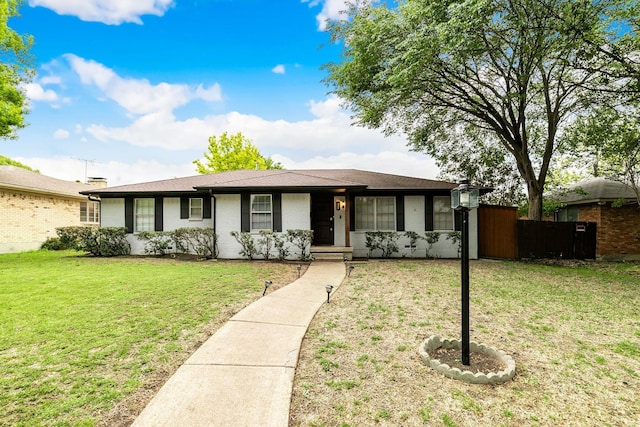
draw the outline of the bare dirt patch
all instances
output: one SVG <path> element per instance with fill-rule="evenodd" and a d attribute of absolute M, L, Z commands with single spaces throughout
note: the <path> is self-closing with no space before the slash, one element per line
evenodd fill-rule
<path fill-rule="evenodd" d="M 497 373 L 507 367 L 500 361 L 483 353 L 472 352 L 470 355 L 469 365 L 464 365 L 462 362 L 461 351 L 457 349 L 447 349 L 440 347 L 428 353 L 432 359 L 438 359 L 441 363 L 449 365 L 452 368 L 457 368 L 463 371 L 469 371 L 473 373 Z"/>

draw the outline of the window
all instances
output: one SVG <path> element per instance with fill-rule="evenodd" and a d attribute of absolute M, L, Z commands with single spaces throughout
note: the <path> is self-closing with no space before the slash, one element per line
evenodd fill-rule
<path fill-rule="evenodd" d="M 433 226 L 434 230 L 454 230 L 454 212 L 451 206 L 451 201 L 450 196 L 433 196 Z"/>
<path fill-rule="evenodd" d="M 135 225 L 134 232 L 149 231 L 154 231 L 154 212 L 155 200 L 150 198 L 143 199 L 135 199 L 134 213 L 135 219 Z"/>
<path fill-rule="evenodd" d="M 189 220 L 203 220 L 203 198 L 189 198 Z"/>
<path fill-rule="evenodd" d="M 395 197 L 356 197 L 355 202 L 355 223 L 356 230 L 374 230 L 395 231 L 396 227 L 395 202 Z"/>
<path fill-rule="evenodd" d="M 80 221 L 83 222 L 99 223 L 99 203 L 94 201 L 89 201 L 87 202 L 80 202 Z"/>
<path fill-rule="evenodd" d="M 561 222 L 578 222 L 578 208 L 575 206 L 570 206 L 559 209 L 557 213 L 557 217 L 556 221 Z"/>
<path fill-rule="evenodd" d="M 264 230 L 272 230 L 272 195 L 251 195 L 251 231 Z"/>

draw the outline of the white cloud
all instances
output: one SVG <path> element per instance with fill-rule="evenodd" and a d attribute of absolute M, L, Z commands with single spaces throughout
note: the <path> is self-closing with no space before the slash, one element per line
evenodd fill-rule
<path fill-rule="evenodd" d="M 357 169 L 408 176 L 430 179 L 435 179 L 439 171 L 433 159 L 422 154 L 393 151 L 383 151 L 378 153 L 361 154 L 350 152 L 327 156 L 316 156 L 300 161 L 296 161 L 281 155 L 275 155 L 271 156 L 273 160 L 282 163 L 286 169 Z"/>
<path fill-rule="evenodd" d="M 281 64 L 279 64 L 274 67 L 271 71 L 276 74 L 285 74 L 286 72 L 285 66 Z"/>
<path fill-rule="evenodd" d="M 70 135 L 69 131 L 62 129 L 58 129 L 54 132 L 53 137 L 54 139 L 58 140 L 63 139 L 67 139 L 69 136 Z"/>
<path fill-rule="evenodd" d="M 164 113 L 169 112 L 196 99 L 200 99 L 211 102 L 222 100 L 220 85 L 216 84 L 206 88 L 201 84 L 195 89 L 185 84 L 172 84 L 164 82 L 154 85 L 145 79 L 134 79 L 120 77 L 111 69 L 95 61 L 87 60 L 71 54 L 64 55 L 71 67 L 78 75 L 83 84 L 95 86 L 103 92 L 105 97 L 114 101 L 124 108 L 130 113 L 138 115 Z"/>
<path fill-rule="evenodd" d="M 314 7 L 321 3 L 322 3 L 322 10 L 316 17 L 319 31 L 325 31 L 327 28 L 327 21 L 344 19 L 345 17 L 344 11 L 346 11 L 348 7 L 347 3 L 353 3 L 353 0 L 325 0 L 321 2 L 320 0 L 302 0 L 303 3 L 308 2 L 310 7 Z"/>
<path fill-rule="evenodd" d="M 66 157 L 42 158 L 31 158 L 18 157 L 14 159 L 39 170 L 44 175 L 64 180 L 84 182 L 85 168 L 88 177 L 105 177 L 110 187 L 121 185 L 196 175 L 195 167 L 191 162 L 183 164 L 164 164 L 154 160 L 139 160 L 132 163 L 117 162 L 115 161 L 103 162 L 99 160 L 87 163 L 81 159 Z"/>
<path fill-rule="evenodd" d="M 58 76 L 45 76 L 41 78 L 40 77 L 40 81 L 43 85 L 56 84 L 58 85 L 61 84 L 61 78 Z"/>
<path fill-rule="evenodd" d="M 166 111 L 144 115 L 136 119 L 129 126 L 116 128 L 95 124 L 86 127 L 87 132 L 102 142 L 119 141 L 142 147 L 158 147 L 170 150 L 206 149 L 208 137 L 212 135 L 218 135 L 226 131 L 231 133 L 240 132 L 252 140 L 259 149 L 267 148 L 271 151 L 284 150 L 298 150 L 308 152 L 317 152 L 350 149 L 354 150 L 399 149 L 405 150 L 406 141 L 400 136 L 386 137 L 379 131 L 351 125 L 351 120 L 348 114 L 339 108 L 340 99 L 332 97 L 322 102 L 311 101 L 308 106 L 316 118 L 310 120 L 292 121 L 280 120 L 270 121 L 258 116 L 234 112 L 178 121 L 172 113 Z"/>
<path fill-rule="evenodd" d="M 26 83 L 25 86 L 26 94 L 29 99 L 33 101 L 55 102 L 59 99 L 57 93 L 50 89 L 44 89 L 40 84 L 36 83 Z"/>
<path fill-rule="evenodd" d="M 142 24 L 140 17 L 144 15 L 150 15 L 161 16 L 174 4 L 174 0 L 29 0 L 29 5 L 33 7 L 40 6 L 50 9 L 61 15 L 69 15 L 76 16 L 83 21 L 98 22 L 116 25 L 127 22 Z"/>

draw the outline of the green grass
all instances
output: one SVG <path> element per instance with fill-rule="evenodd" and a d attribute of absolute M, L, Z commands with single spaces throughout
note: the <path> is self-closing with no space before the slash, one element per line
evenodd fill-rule
<path fill-rule="evenodd" d="M 155 381 L 164 381 L 214 329 L 237 309 L 261 295 L 263 280 L 268 277 L 275 282 L 285 277 L 290 266 L 272 263 L 193 262 L 149 258 L 94 258 L 79 256 L 74 252 L 40 252 L 0 255 L 0 423 L 17 426 L 58 425 L 96 425 L 104 413 L 131 394 Z"/>

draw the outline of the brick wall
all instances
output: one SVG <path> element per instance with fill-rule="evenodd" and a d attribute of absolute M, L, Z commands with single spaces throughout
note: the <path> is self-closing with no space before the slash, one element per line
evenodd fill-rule
<path fill-rule="evenodd" d="M 579 207 L 578 221 L 584 221 L 595 222 L 598 224 L 597 229 L 597 241 L 596 252 L 597 256 L 626 255 L 640 255 L 640 209 L 636 206 L 612 207 L 609 205 L 593 205 Z"/>
<path fill-rule="evenodd" d="M 88 225 L 80 222 L 80 200 L 12 190 L 0 189 L 0 253 L 8 253 L 39 249 L 40 245 L 48 238 L 56 236 L 55 227 Z"/>

